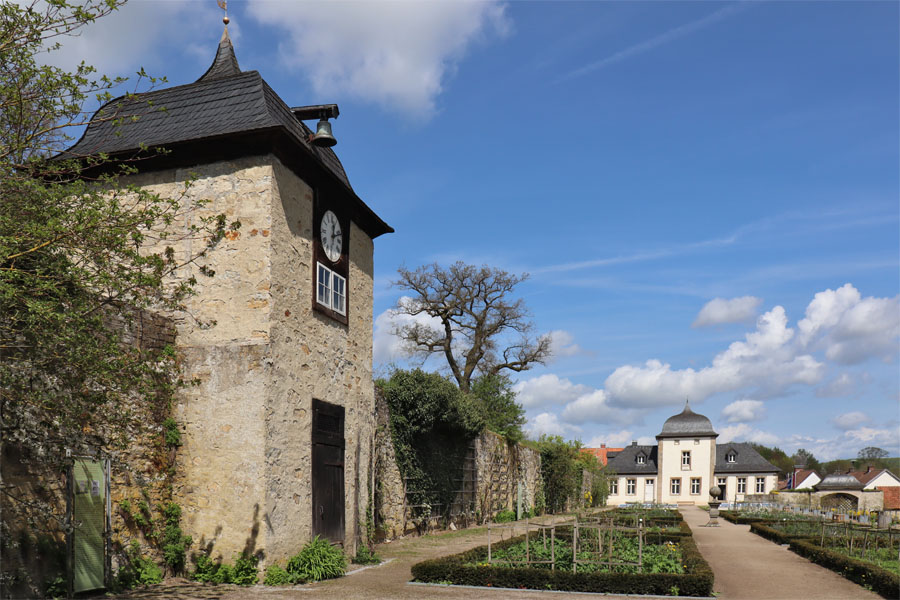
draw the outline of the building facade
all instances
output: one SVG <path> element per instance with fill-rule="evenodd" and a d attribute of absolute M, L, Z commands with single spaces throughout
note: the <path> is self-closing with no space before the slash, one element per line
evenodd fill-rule
<path fill-rule="evenodd" d="M 186 228 L 203 217 L 221 214 L 242 224 L 196 264 L 180 269 L 172 283 L 196 277 L 196 294 L 187 300 L 185 312 L 175 315 L 177 348 L 186 379 L 197 382 L 180 393 L 172 412 L 182 431 L 183 445 L 178 450 L 173 496 L 183 509 L 183 527 L 200 548 L 230 561 L 238 553 L 255 553 L 264 564 L 290 556 L 315 535 L 325 536 L 353 553 L 362 535 L 371 485 L 369 469 L 375 430 L 372 370 L 372 301 L 374 237 L 394 231 L 357 196 L 333 150 L 314 143 L 312 132 L 300 119 L 335 117 L 336 105 L 290 108 L 255 71 L 240 70 L 226 27 L 212 65 L 196 82 L 118 100 L 97 112 L 100 117 L 112 106 L 133 118 L 116 126 L 107 118 L 96 118 L 69 153 L 74 156 L 131 157 L 145 148 L 164 147 L 167 153 L 148 155 L 135 163 L 140 171 L 126 181 L 163 196 L 205 201 L 203 207 L 180 214 L 173 226 Z M 178 257 L 187 259 L 201 242 L 188 237 L 172 244 Z M 201 266 L 215 271 L 214 278 L 202 277 Z"/>
<path fill-rule="evenodd" d="M 724 492 L 722 499 L 727 502 L 739 502 L 752 495 L 768 494 L 777 487 L 777 468 L 763 459 L 749 444 L 741 443 L 716 444 L 717 435 L 707 417 L 693 412 L 687 403 L 682 412 L 669 418 L 656 438 L 657 445 L 639 445 L 635 442 L 609 458 L 608 466 L 613 472 L 608 503 L 612 505 L 628 503 L 707 504 L 710 498 L 708 489 L 717 484 Z"/>

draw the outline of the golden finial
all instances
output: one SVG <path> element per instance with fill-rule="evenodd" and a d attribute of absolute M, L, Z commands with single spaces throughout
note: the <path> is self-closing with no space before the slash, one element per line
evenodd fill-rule
<path fill-rule="evenodd" d="M 217 0 L 217 4 L 225 13 L 223 18 L 223 22 L 226 26 L 229 24 L 230 20 L 227 14 L 227 0 Z"/>

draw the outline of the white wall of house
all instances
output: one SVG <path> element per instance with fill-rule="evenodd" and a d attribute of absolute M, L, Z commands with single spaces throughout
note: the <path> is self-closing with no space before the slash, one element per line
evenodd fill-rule
<path fill-rule="evenodd" d="M 725 495 L 722 501 L 729 502 L 742 502 L 749 496 L 771 493 L 777 486 L 777 475 L 760 473 L 741 473 L 724 475 L 720 473 L 715 476 L 715 483 L 723 488 L 722 480 L 725 480 Z"/>
<path fill-rule="evenodd" d="M 815 485 L 821 482 L 821 478 L 814 472 L 810 473 L 803 479 L 794 483 L 794 489 L 812 488 Z"/>
<path fill-rule="evenodd" d="M 880 474 L 869 482 L 864 488 L 866 490 L 873 490 L 879 487 L 896 487 L 900 486 L 900 480 L 890 472 L 885 470 Z"/>
<path fill-rule="evenodd" d="M 662 503 L 683 503 L 706 504 L 709 498 L 708 491 L 711 486 L 711 478 L 713 474 L 715 458 L 715 439 L 711 437 L 705 438 L 668 438 L 660 439 L 658 453 L 660 457 L 661 468 L 659 486 L 657 496 Z M 677 481 L 677 485 L 672 482 Z"/>

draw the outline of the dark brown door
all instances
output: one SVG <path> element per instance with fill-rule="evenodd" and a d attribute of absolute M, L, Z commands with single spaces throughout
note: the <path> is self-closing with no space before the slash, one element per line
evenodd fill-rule
<path fill-rule="evenodd" d="M 343 542 L 345 529 L 344 520 L 345 503 L 344 498 L 344 407 L 313 399 L 312 462 L 313 535 L 319 535 L 335 542 Z"/>

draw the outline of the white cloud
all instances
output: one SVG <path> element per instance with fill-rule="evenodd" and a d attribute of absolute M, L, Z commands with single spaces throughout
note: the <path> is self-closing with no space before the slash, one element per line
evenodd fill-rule
<path fill-rule="evenodd" d="M 742 399 L 731 403 L 723 409 L 722 416 L 728 423 L 742 423 L 762 420 L 765 416 L 766 410 L 763 402 L 758 400 L 746 399 Z"/>
<path fill-rule="evenodd" d="M 582 423 L 586 422 L 631 424 L 636 417 L 633 411 L 617 407 L 613 407 L 608 404 L 608 396 L 604 390 L 595 390 L 587 394 L 584 394 L 568 404 L 563 411 L 561 416 L 564 421 L 571 423 Z"/>
<path fill-rule="evenodd" d="M 550 338 L 550 345 L 551 349 L 550 362 L 560 358 L 573 356 L 585 352 L 578 344 L 574 343 L 574 336 L 566 330 L 553 330 L 547 334 Z"/>
<path fill-rule="evenodd" d="M 604 444 L 608 447 L 623 447 L 631 443 L 635 439 L 631 430 L 621 430 L 617 432 L 611 432 L 606 434 L 594 436 L 586 445 L 586 447 L 599 447 Z"/>
<path fill-rule="evenodd" d="M 846 431 L 856 428 L 865 423 L 869 423 L 870 419 L 866 414 L 858 411 L 854 411 L 852 412 L 844 413 L 832 419 L 832 423 L 838 428 Z"/>
<path fill-rule="evenodd" d="M 779 438 L 773 434 L 757 429 L 751 427 L 745 423 L 727 426 L 721 429 L 717 441 L 718 444 L 726 443 L 731 441 L 740 442 L 752 442 L 767 445 L 774 445 L 779 443 Z"/>
<path fill-rule="evenodd" d="M 398 327 L 415 323 L 419 323 L 435 327 L 440 325 L 439 320 L 423 314 L 412 316 L 393 309 L 387 309 L 375 318 L 373 333 L 373 361 L 376 365 L 385 364 L 410 357 L 411 353 L 405 342 L 399 337 L 394 334 Z M 401 297 L 400 304 L 408 301 L 409 297 Z"/>
<path fill-rule="evenodd" d="M 435 110 L 436 97 L 443 91 L 446 80 L 472 43 L 493 35 L 502 37 L 508 34 L 512 25 L 505 13 L 506 5 L 495 1 L 470 2 L 273 2 L 256 1 L 249 5 L 248 12 L 261 23 L 283 29 L 289 39 L 281 44 L 282 58 L 287 65 L 303 72 L 319 96 L 332 98 L 341 94 L 347 94 L 377 103 L 392 111 L 407 113 L 418 118 L 428 118 Z"/>
<path fill-rule="evenodd" d="M 702 307 L 691 327 L 696 328 L 720 324 L 745 322 L 753 320 L 763 299 L 752 296 L 743 296 L 730 299 L 720 298 L 715 298 Z"/>
<path fill-rule="evenodd" d="M 786 452 L 790 453 L 801 447 L 810 451 L 818 460 L 823 461 L 845 458 L 855 458 L 861 448 L 869 446 L 881 447 L 895 457 L 900 451 L 900 433 L 895 429 L 880 429 L 864 426 L 848 430 L 833 438 L 817 438 L 801 435 L 794 435 L 783 443 Z"/>
<path fill-rule="evenodd" d="M 856 387 L 856 383 L 852 377 L 847 373 L 843 373 L 837 377 L 817 388 L 815 393 L 817 397 L 840 397 L 849 395 Z"/>
<path fill-rule="evenodd" d="M 542 435 L 559 435 L 565 437 L 571 437 L 577 434 L 582 430 L 579 427 L 560 422 L 558 418 L 555 414 L 544 412 L 531 419 L 526 423 L 525 428 L 529 438 L 533 439 L 537 439 Z"/>
<path fill-rule="evenodd" d="M 58 38 L 63 46 L 62 50 L 43 55 L 48 63 L 71 71 L 82 61 L 97 68 L 99 73 L 131 76 L 143 65 L 151 75 L 159 76 L 167 74 L 156 70 L 161 68 L 159 49 L 163 47 L 183 48 L 196 56 L 198 48 L 203 50 L 201 56 L 211 64 L 216 48 L 216 43 L 222 31 L 221 13 L 212 2 L 161 2 L 135 1 L 81 29 L 80 35 Z M 233 41 L 239 40 L 239 25 L 233 23 L 228 29 Z M 198 22 L 210 24 L 209 28 L 197 27 Z"/>
<path fill-rule="evenodd" d="M 889 298 L 862 297 L 858 290 L 849 283 L 836 290 L 830 289 L 817 293 L 806 309 L 806 317 L 798 323 L 799 341 L 812 350 L 824 350 L 827 359 L 842 364 L 856 364 L 871 358 L 890 359 L 897 355 L 900 332 L 900 296 Z"/>
<path fill-rule="evenodd" d="M 825 366 L 807 354 L 798 355 L 790 342 L 795 332 L 787 326 L 787 318 L 782 306 L 777 306 L 757 319 L 757 330 L 745 335 L 745 340 L 732 343 L 729 348 L 715 357 L 710 366 L 697 370 L 691 368 L 676 370 L 658 360 L 649 360 L 642 366 L 625 366 L 617 368 L 607 379 L 604 386 L 615 404 L 649 407 L 677 404 L 686 398 L 701 401 L 715 394 L 746 388 L 755 388 L 765 394 L 776 394 L 797 383 L 812 385 L 821 381 Z"/>
<path fill-rule="evenodd" d="M 562 379 L 554 374 L 545 374 L 526 380 L 517 382 L 513 387 L 518 402 L 525 408 L 534 408 L 552 405 L 564 405 L 572 402 L 584 394 L 590 393 L 592 389 L 588 386 L 573 383 L 567 379 Z"/>

